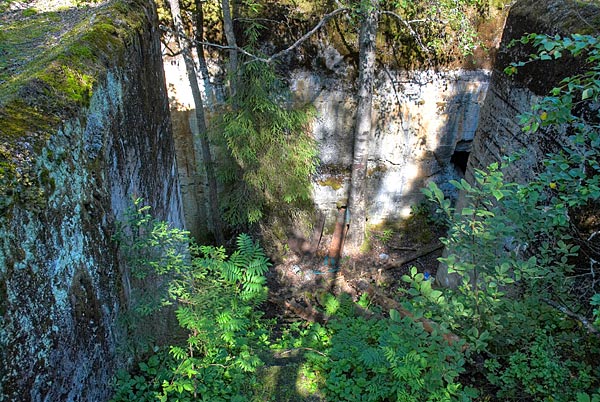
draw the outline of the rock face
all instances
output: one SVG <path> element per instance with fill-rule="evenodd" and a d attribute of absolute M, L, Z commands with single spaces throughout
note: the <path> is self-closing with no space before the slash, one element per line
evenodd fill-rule
<path fill-rule="evenodd" d="M 70 35 L 76 38 L 65 51 L 70 58 L 74 48 L 90 50 L 81 52 L 92 64 L 64 64 L 62 69 L 82 67 L 95 82 L 86 97 L 69 103 L 69 111 L 55 111 L 50 106 L 62 96 L 42 80 L 50 73 L 24 83 L 17 93 L 23 95 L 44 87 L 47 103 L 40 95 L 0 98 L 1 135 L 0 174 L 3 201 L 0 208 L 0 401 L 105 401 L 111 396 L 109 383 L 118 365 L 117 348 L 123 340 L 117 324 L 117 316 L 127 301 L 127 270 L 121 262 L 114 242 L 115 224 L 131 204 L 132 196 L 143 197 L 152 207 L 155 215 L 177 226 L 183 225 L 180 198 L 156 19 L 153 3 L 139 0 L 103 6 L 86 14 L 79 9 L 72 18 L 81 18 L 85 33 Z M 35 129 L 10 130 L 20 124 L 15 101 L 26 109 L 33 106 L 49 119 Z M 93 38 L 92 44 L 104 43 L 105 48 L 87 47 L 86 34 L 99 33 L 103 28 L 111 31 L 108 37 Z M 50 66 L 73 61 L 59 56 Z M 7 173 L 11 167 L 20 174 L 11 178 Z M 25 192 L 38 195 L 35 199 L 25 197 Z"/>
<path fill-rule="evenodd" d="M 520 0 L 512 7 L 508 17 L 493 72 L 489 92 L 481 112 L 481 117 L 468 167 L 467 176 L 471 177 L 473 168 L 481 168 L 523 148 L 527 149 L 526 155 L 508 171 L 508 178 L 525 181 L 539 168 L 540 162 L 547 153 L 558 149 L 562 140 L 558 134 L 545 132 L 541 130 L 533 136 L 523 133 L 518 123 L 518 115 L 529 111 L 539 98 L 545 95 L 564 78 L 581 72 L 581 63 L 566 56 L 561 60 L 534 63 L 521 68 L 513 78 L 503 73 L 504 68 L 515 62 L 526 60 L 531 50 L 521 46 L 507 47 L 511 41 L 531 32 L 553 35 L 558 34 L 563 35 L 596 32 L 600 26 L 600 9 L 597 3 L 559 0 L 542 2 L 533 0 Z"/>
<path fill-rule="evenodd" d="M 544 96 L 564 78 L 581 72 L 581 63 L 566 56 L 561 60 L 532 63 L 519 69 L 518 74 L 510 78 L 502 71 L 513 62 L 525 61 L 533 49 L 521 46 L 509 47 L 510 42 L 532 32 L 553 35 L 557 34 L 564 35 L 597 32 L 600 27 L 600 9 L 597 3 L 571 0 L 551 0 L 547 1 L 519 0 L 512 7 L 508 16 L 493 71 L 487 96 L 480 114 L 480 118 L 466 172 L 466 179 L 472 182 L 474 169 L 481 169 L 495 162 L 500 162 L 502 158 L 524 149 L 526 150 L 520 160 L 512 164 L 505 172 L 505 179 L 525 183 L 542 168 L 541 162 L 547 153 L 557 151 L 565 140 L 561 133 L 545 131 L 541 129 L 533 135 L 523 132 L 518 123 L 520 114 L 530 111 L 539 98 Z M 448 274 L 441 266 L 437 273 L 436 280 L 444 286 L 454 286 L 456 278 Z"/>

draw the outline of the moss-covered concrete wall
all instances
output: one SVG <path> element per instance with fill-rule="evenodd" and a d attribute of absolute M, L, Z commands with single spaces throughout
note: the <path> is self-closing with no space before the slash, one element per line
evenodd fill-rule
<path fill-rule="evenodd" d="M 41 401 L 105 401 L 111 394 L 109 382 L 119 364 L 119 347 L 124 340 L 117 324 L 118 314 L 127 302 L 127 269 L 120 261 L 113 237 L 116 222 L 131 203 L 131 196 L 144 197 L 158 217 L 182 226 L 179 190 L 154 6 L 150 0 L 109 1 L 93 8 L 65 8 L 51 12 L 7 12 L 0 17 L 3 58 L 0 65 L 0 376 L 0 400 Z"/>

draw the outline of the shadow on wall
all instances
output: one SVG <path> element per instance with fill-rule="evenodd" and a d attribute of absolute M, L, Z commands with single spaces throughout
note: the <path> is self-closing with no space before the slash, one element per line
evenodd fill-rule
<path fill-rule="evenodd" d="M 407 217 L 412 207 L 424 200 L 420 190 L 433 180 L 451 196 L 458 196 L 448 184 L 449 180 L 462 178 L 479 118 L 479 111 L 487 92 L 489 73 L 484 71 L 454 71 L 444 73 L 422 72 L 414 73 L 417 77 L 397 75 L 394 82 L 387 83 L 387 93 L 395 93 L 393 97 L 378 96 L 377 109 L 378 124 L 371 151 L 369 170 L 371 177 L 369 194 L 373 203 L 370 209 L 371 221 L 375 224 L 386 220 Z"/>

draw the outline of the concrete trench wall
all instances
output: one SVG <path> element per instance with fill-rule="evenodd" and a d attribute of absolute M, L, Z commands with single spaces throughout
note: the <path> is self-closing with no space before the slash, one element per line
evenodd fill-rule
<path fill-rule="evenodd" d="M 455 151 L 469 153 L 491 73 L 486 70 L 446 70 L 448 71 L 382 72 L 377 77 L 374 104 L 374 111 L 377 122 L 370 145 L 369 168 L 369 222 L 375 224 L 408 216 L 412 207 L 422 200 L 421 188 L 432 179 L 449 192 L 448 180 L 462 177 L 463 173 L 454 161 Z M 348 66 L 341 62 L 336 65 L 341 74 L 328 74 L 299 69 L 291 71 L 288 80 L 296 102 L 301 103 L 310 102 L 316 109 L 316 118 L 312 125 L 312 132 L 318 143 L 320 164 L 317 175 L 313 179 L 313 200 L 316 206 L 332 223 L 335 219 L 337 205 L 347 199 L 350 178 L 349 169 L 351 164 L 355 110 L 355 95 Z M 193 105 L 184 73 L 185 69 L 183 61 L 176 62 L 166 61 L 165 68 L 176 138 L 179 164 L 186 219 L 192 232 L 202 232 L 206 221 L 205 210 L 204 179 L 195 175 L 193 165 L 196 161 L 189 143 L 193 125 Z"/>
<path fill-rule="evenodd" d="M 12 205 L 0 218 L 0 401 L 106 401 L 111 395 L 110 381 L 123 361 L 118 349 L 124 340 L 118 324 L 118 316 L 128 302 L 124 287 L 128 273 L 118 254 L 113 237 L 116 222 L 131 205 L 132 196 L 143 197 L 156 216 L 181 227 L 183 220 L 181 201 L 154 5 L 147 1 L 129 1 L 130 15 L 137 24 L 127 27 L 131 35 L 103 60 L 88 105 L 73 112 L 70 118 L 48 129 L 49 139 L 33 154 L 32 171 L 46 172 L 43 205 L 36 208 L 24 203 Z"/>

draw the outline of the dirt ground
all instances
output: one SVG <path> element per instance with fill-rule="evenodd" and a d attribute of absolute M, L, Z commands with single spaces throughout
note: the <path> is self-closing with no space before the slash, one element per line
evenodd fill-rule
<path fill-rule="evenodd" d="M 284 321 L 311 318 L 301 315 L 310 314 L 310 310 L 319 310 L 318 305 L 319 296 L 325 292 L 336 294 L 347 293 L 355 300 L 359 298 L 366 283 L 370 284 L 389 297 L 397 294 L 399 288 L 405 288 L 409 285 L 402 281 L 402 276 L 408 273 L 411 267 L 415 266 L 419 272 L 435 277 L 439 258 L 442 254 L 443 249 L 439 239 L 445 234 L 444 228 L 430 222 L 424 217 L 414 216 L 392 229 L 370 230 L 369 235 L 369 247 L 358 258 L 342 257 L 337 266 L 331 266 L 327 257 L 333 235 L 323 235 L 316 252 L 303 254 L 290 252 L 282 262 L 273 266 L 267 275 L 270 292 L 269 301 L 265 307 L 267 316 L 280 318 Z"/>

